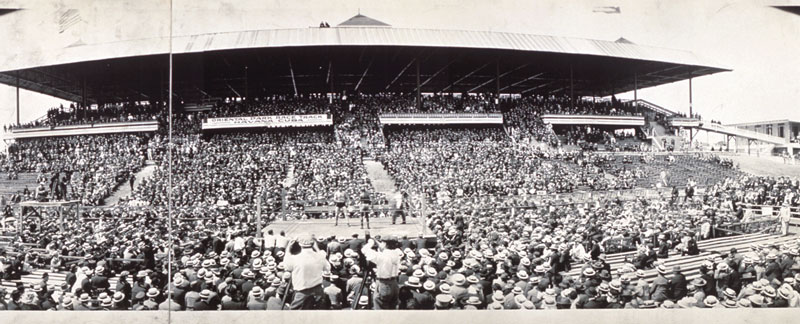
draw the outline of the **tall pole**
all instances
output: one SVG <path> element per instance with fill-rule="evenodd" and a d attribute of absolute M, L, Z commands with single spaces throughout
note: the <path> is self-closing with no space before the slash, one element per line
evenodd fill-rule
<path fill-rule="evenodd" d="M 692 78 L 690 74 L 689 83 L 689 117 L 692 118 L 693 118 L 693 112 L 692 93 Z"/>
<path fill-rule="evenodd" d="M 249 67 L 245 66 L 245 99 L 248 100 L 250 99 L 249 96 L 248 76 L 248 68 Z"/>
<path fill-rule="evenodd" d="M 639 112 L 638 97 L 638 74 L 636 71 L 634 74 L 634 106 L 637 113 Z"/>
<path fill-rule="evenodd" d="M 19 74 L 19 70 L 16 74 L 16 121 L 19 126 L 20 122 L 20 98 L 19 91 L 20 83 Z"/>
<path fill-rule="evenodd" d="M 168 308 L 171 308 L 172 300 L 172 290 L 171 283 L 172 279 L 173 239 L 172 240 L 173 232 L 172 228 L 173 182 L 172 176 L 173 170 L 172 166 L 173 158 L 172 160 L 173 142 L 172 138 L 173 128 L 173 117 L 172 113 L 173 107 L 173 50 L 172 45 L 173 41 L 172 16 L 172 1 L 170 1 L 170 12 L 169 51 L 169 73 L 168 80 L 169 84 L 168 101 L 168 168 L 168 233 L 167 237 L 168 241 L 167 262 L 167 287 L 169 287 L 168 295 Z M 168 322 L 171 322 L 171 312 L 168 312 Z"/>

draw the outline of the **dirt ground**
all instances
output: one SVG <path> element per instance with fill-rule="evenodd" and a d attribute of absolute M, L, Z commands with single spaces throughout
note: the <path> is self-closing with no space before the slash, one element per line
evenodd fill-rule
<path fill-rule="evenodd" d="M 761 176 L 787 176 L 800 177 L 800 161 L 795 161 L 796 165 L 784 164 L 782 158 L 778 157 L 759 157 L 753 156 L 741 155 L 739 156 L 725 156 L 725 158 L 729 158 L 735 161 L 739 166 L 741 170 L 750 173 Z"/>

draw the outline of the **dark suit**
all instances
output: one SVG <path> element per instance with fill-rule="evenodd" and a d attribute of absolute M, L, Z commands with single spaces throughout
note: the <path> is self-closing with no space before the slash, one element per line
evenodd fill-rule
<path fill-rule="evenodd" d="M 110 285 L 107 277 L 101 275 L 97 275 L 92 277 L 90 281 L 94 291 L 99 292 L 108 292 L 110 287 Z"/>
<path fill-rule="evenodd" d="M 741 274 L 738 271 L 734 270 L 729 273 L 728 278 L 728 282 L 727 284 L 729 288 L 733 289 L 737 293 L 741 290 L 742 286 Z"/>
<path fill-rule="evenodd" d="M 687 295 L 687 281 L 685 276 L 681 273 L 675 273 L 670 280 L 671 284 L 671 288 L 673 296 L 672 295 L 673 299 L 677 300 L 681 299 Z"/>
<path fill-rule="evenodd" d="M 203 300 L 201 301 L 199 301 L 195 302 L 194 306 L 194 310 L 197 311 L 201 311 L 216 310 L 216 309 L 211 307 L 207 301 Z"/>
<path fill-rule="evenodd" d="M 782 280 L 782 270 L 777 262 L 773 261 L 768 264 L 764 273 L 764 278 L 771 282 L 776 279 L 780 281 Z"/>

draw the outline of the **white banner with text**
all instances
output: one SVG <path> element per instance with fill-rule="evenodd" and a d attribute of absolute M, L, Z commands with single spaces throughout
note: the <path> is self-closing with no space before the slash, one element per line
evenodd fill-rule
<path fill-rule="evenodd" d="M 249 128 L 264 127 L 268 128 L 291 127 L 302 127 L 325 126 L 333 125 L 332 119 L 330 115 L 322 114 L 312 114 L 310 115 L 284 115 L 262 116 L 234 117 L 210 118 L 202 123 L 202 130 L 216 129 L 237 128 Z"/>

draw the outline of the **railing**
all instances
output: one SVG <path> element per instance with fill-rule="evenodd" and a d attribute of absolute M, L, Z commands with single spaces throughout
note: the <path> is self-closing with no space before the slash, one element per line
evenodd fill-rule
<path fill-rule="evenodd" d="M 380 114 L 379 119 L 381 124 L 407 125 L 418 124 L 422 125 L 427 124 L 503 124 L 503 115 L 500 113 L 390 113 L 388 114 Z"/>
<path fill-rule="evenodd" d="M 760 233 L 778 233 L 779 229 L 779 222 L 777 218 L 772 218 L 768 219 L 764 219 L 752 221 L 715 226 L 715 231 L 737 235 Z"/>
<path fill-rule="evenodd" d="M 784 138 L 766 134 L 731 126 L 726 126 L 718 124 L 706 123 L 701 123 L 700 127 L 705 130 L 709 130 L 725 134 L 753 139 L 769 143 L 776 144 L 784 144 L 787 142 Z"/>
<path fill-rule="evenodd" d="M 12 129 L 6 132 L 5 137 L 8 139 L 58 136 L 83 135 L 90 135 L 114 133 L 149 132 L 153 132 L 157 130 L 159 124 L 155 121 L 132 121 L 128 122 L 116 122 L 92 124 L 70 125 L 50 127 L 50 126 L 32 128 Z"/>
<path fill-rule="evenodd" d="M 677 115 L 677 113 L 669 109 L 663 107 L 642 99 L 636 99 L 638 100 L 630 101 L 636 103 L 641 106 L 643 106 L 646 108 L 665 115 L 669 117 L 672 116 Z"/>
<path fill-rule="evenodd" d="M 587 115 L 576 114 L 572 115 L 568 114 L 544 114 L 542 117 L 543 122 L 547 124 L 558 125 L 614 125 L 637 126 L 645 126 L 645 120 L 643 116 L 617 115 L 603 115 L 585 114 Z"/>

